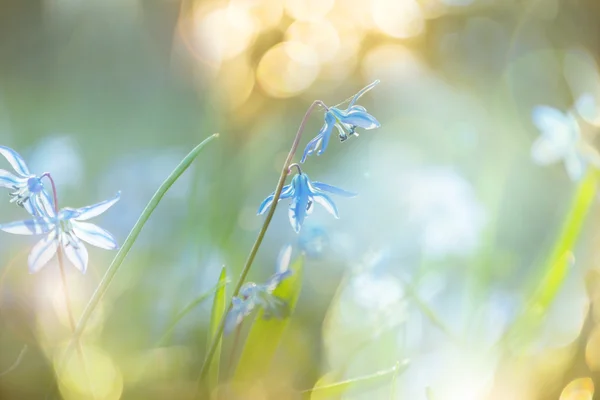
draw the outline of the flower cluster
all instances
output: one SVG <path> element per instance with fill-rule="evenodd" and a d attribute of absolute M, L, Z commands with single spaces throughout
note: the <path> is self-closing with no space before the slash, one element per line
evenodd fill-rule
<path fill-rule="evenodd" d="M 225 325 L 225 334 L 229 333 L 257 308 L 262 308 L 264 318 L 276 317 L 281 318 L 285 317 L 288 311 L 287 303 L 273 294 L 278 285 L 291 274 L 289 266 L 292 249 L 289 245 L 281 252 L 277 265 L 277 272 L 264 284 L 258 284 L 251 282 L 244 284 L 241 288 L 238 295 L 232 299 L 232 305 L 226 316 Z M 325 183 L 313 181 L 302 171 L 299 164 L 293 164 L 288 167 L 288 175 L 295 166 L 298 171 L 289 184 L 282 187 L 278 200 L 291 199 L 288 213 L 290 223 L 295 232 L 299 233 L 306 218 L 313 211 L 315 202 L 319 204 L 335 217 L 339 218 L 338 210 L 330 195 L 335 195 L 353 198 L 356 194 Z M 360 128 L 369 130 L 380 127 L 380 123 L 361 106 L 356 104 L 359 98 L 380 82 L 376 81 L 361 90 L 351 98 L 347 107 L 343 109 L 338 106 L 328 107 L 321 103 L 325 108 L 324 124 L 317 135 L 307 144 L 300 162 L 304 163 L 308 157 L 316 152 L 318 156 L 325 151 L 328 145 L 333 127 L 338 130 L 340 142 L 344 142 L 351 136 L 358 136 L 356 129 Z M 272 206 L 277 192 L 273 192 L 259 206 L 258 215 L 263 214 Z"/>
<path fill-rule="evenodd" d="M 583 176 L 589 165 L 600 168 L 600 154 L 582 137 L 580 124 L 578 120 L 578 116 L 589 122 L 590 108 L 594 108 L 589 96 L 583 95 L 575 104 L 574 109 L 564 112 L 548 106 L 536 106 L 532 113 L 533 124 L 540 130 L 541 134 L 532 146 L 531 153 L 533 160 L 540 165 L 546 165 L 553 164 L 562 160 L 569 176 L 574 181 L 578 181 Z"/>
<path fill-rule="evenodd" d="M 279 286 L 282 281 L 292 275 L 292 271 L 289 268 L 292 252 L 292 246 L 286 246 L 280 253 L 276 267 L 276 272 L 263 284 L 258 284 L 251 282 L 246 283 L 241 289 L 238 295 L 232 299 L 232 306 L 227 315 L 225 321 L 225 334 L 232 332 L 252 311 L 258 307 L 263 308 L 263 315 L 265 319 L 269 319 L 273 317 L 280 318 L 284 318 L 288 313 L 288 306 L 287 302 L 273 294 L 274 290 Z"/>
<path fill-rule="evenodd" d="M 290 169 L 295 166 L 299 173 L 293 177 L 291 184 L 284 187 L 278 200 L 291 199 L 289 210 L 289 220 L 295 232 L 299 233 L 306 217 L 312 212 L 314 203 L 317 202 L 336 218 L 339 218 L 337 207 L 328 194 L 332 194 L 347 197 L 353 197 L 358 194 L 343 190 L 334 186 L 319 182 L 312 182 L 306 174 L 302 172 L 298 164 L 291 164 Z M 301 163 L 305 162 L 307 157 L 315 153 L 320 156 L 327 148 L 333 127 L 337 128 L 340 141 L 343 142 L 351 136 L 358 136 L 356 128 L 371 129 L 380 127 L 380 123 L 361 106 L 356 104 L 359 98 L 378 84 L 378 79 L 361 90 L 351 98 L 347 108 L 342 110 L 339 106 L 326 107 L 324 124 L 315 138 L 308 143 L 302 156 Z M 259 205 L 258 214 L 260 215 L 266 212 L 273 202 L 276 193 L 272 193 Z"/>
<path fill-rule="evenodd" d="M 23 158 L 14 150 L 4 146 L 0 146 L 0 153 L 10 164 L 17 175 L 0 169 L 0 186 L 13 190 L 10 194 L 11 202 L 23 207 L 30 215 L 29 219 L 0 225 L 0 230 L 10 233 L 22 235 L 45 235 L 43 239 L 34 246 L 28 257 L 29 272 L 34 273 L 42 269 L 59 252 L 64 253 L 71 263 L 82 273 L 86 273 L 88 262 L 88 252 L 83 242 L 105 249 L 114 250 L 118 248 L 117 242 L 109 232 L 93 224 L 84 222 L 103 213 L 120 200 L 120 192 L 113 198 L 94 205 L 76 209 L 70 208 L 58 209 L 56 188 L 50 174 L 35 175 L 30 172 Z M 45 177 L 51 182 L 52 196 L 48 193 L 43 181 Z"/>

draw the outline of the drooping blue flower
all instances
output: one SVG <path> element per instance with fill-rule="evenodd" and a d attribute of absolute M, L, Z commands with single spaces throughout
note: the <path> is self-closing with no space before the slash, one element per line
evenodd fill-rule
<path fill-rule="evenodd" d="M 17 152 L 10 148 L 5 146 L 0 146 L 0 155 L 6 158 L 13 168 L 17 175 L 11 173 L 3 169 L 0 169 L 0 186 L 14 190 L 10 194 L 11 202 L 23 207 L 33 216 L 40 216 L 44 211 L 44 209 L 52 209 L 52 200 L 44 188 L 41 177 L 35 175 L 30 172 L 23 158 Z"/>
<path fill-rule="evenodd" d="M 340 140 L 343 142 L 351 136 L 359 136 L 355 129 L 360 128 L 368 130 L 380 127 L 380 123 L 361 106 L 355 104 L 359 98 L 379 83 L 379 79 L 359 91 L 351 100 L 346 109 L 341 109 L 337 106 L 331 107 L 326 111 L 324 118 L 325 122 L 316 137 L 311 140 L 307 145 L 300 163 L 304 163 L 307 157 L 316 152 L 319 155 L 325 151 L 328 145 L 333 127 L 337 128 Z"/>
<path fill-rule="evenodd" d="M 333 200 L 329 197 L 328 193 L 347 197 L 354 197 L 358 194 L 343 190 L 334 186 L 319 182 L 311 182 L 305 173 L 299 172 L 292 180 L 289 185 L 284 186 L 279 200 L 292 198 L 288 213 L 290 222 L 294 230 L 299 233 L 306 216 L 312 213 L 314 204 L 316 202 L 323 206 L 326 210 L 336 218 L 339 218 L 338 210 Z M 272 204 L 274 197 L 274 192 L 261 203 L 258 211 L 258 215 L 263 214 Z"/>
<path fill-rule="evenodd" d="M 600 156 L 596 150 L 582 138 L 580 126 L 574 114 L 570 111 L 564 112 L 548 106 L 538 106 L 533 109 L 532 117 L 534 125 L 540 130 L 541 136 L 533 143 L 531 154 L 534 161 L 541 165 L 553 164 L 561 160 L 564 162 L 569 177 L 576 182 L 581 178 L 590 163 L 600 168 Z"/>
<path fill-rule="evenodd" d="M 285 317 L 288 313 L 288 306 L 287 302 L 276 296 L 273 293 L 283 280 L 292 275 L 292 271 L 289 268 L 292 252 L 292 247 L 288 245 L 282 249 L 279 255 L 276 266 L 276 272 L 267 280 L 265 284 L 258 284 L 251 282 L 244 284 L 241 289 L 238 296 L 232 299 L 232 306 L 226 317 L 225 324 L 225 334 L 229 334 L 242 322 L 244 318 L 251 314 L 254 309 L 263 308 L 263 318 L 268 319 L 275 317 L 281 319 Z"/>
<path fill-rule="evenodd" d="M 111 250 L 118 250 L 118 244 L 110 233 L 99 227 L 86 221 L 103 213 L 120 200 L 120 191 L 114 198 L 97 204 L 77 209 L 64 208 L 57 213 L 51 208 L 46 215 L 40 216 L 29 220 L 21 221 L 0 225 L 0 230 L 10 233 L 24 235 L 35 235 L 48 234 L 34 246 L 28 257 L 29 273 L 37 272 L 46 265 L 56 254 L 59 246 L 70 261 L 82 273 L 86 273 L 88 262 L 88 253 L 83 241 L 100 248 Z"/>

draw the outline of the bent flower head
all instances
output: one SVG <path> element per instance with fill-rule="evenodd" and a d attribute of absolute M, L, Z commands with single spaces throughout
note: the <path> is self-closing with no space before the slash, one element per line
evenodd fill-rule
<path fill-rule="evenodd" d="M 306 174 L 300 172 L 293 178 L 291 183 L 283 187 L 279 200 L 286 199 L 291 199 L 289 210 L 289 220 L 294 230 L 299 233 L 306 216 L 312 213 L 314 204 L 316 202 L 323 206 L 326 210 L 336 218 L 339 218 L 338 209 L 328 194 L 333 194 L 348 197 L 354 197 L 358 194 L 343 190 L 334 186 L 319 182 L 311 182 Z M 272 204 L 274 199 L 274 192 L 261 203 L 258 213 L 260 215 L 267 211 Z"/>
<path fill-rule="evenodd" d="M 585 172 L 589 164 L 600 167 L 600 154 L 581 137 L 580 126 L 572 112 L 568 111 L 564 113 L 554 108 L 547 106 L 539 106 L 533 109 L 532 117 L 534 125 L 540 130 L 541 134 L 533 144 L 531 151 L 532 157 L 535 162 L 541 165 L 553 164 L 562 160 L 569 176 L 573 181 L 579 180 Z"/>
<path fill-rule="evenodd" d="M 14 150 L 5 146 L 0 146 L 0 153 L 11 165 L 16 173 L 16 175 L 6 170 L 0 169 L 0 186 L 14 190 L 10 194 L 11 202 L 23 207 L 33 216 L 40 216 L 48 209 L 52 209 L 52 201 L 48 194 L 44 189 L 41 177 L 31 174 L 23 158 Z"/>
<path fill-rule="evenodd" d="M 42 240 L 35 245 L 29 255 L 28 261 L 30 274 L 37 272 L 42 268 L 54 257 L 60 247 L 72 264 L 82 273 L 86 273 L 88 262 L 88 253 L 83 241 L 97 247 L 110 250 L 118 250 L 118 244 L 110 233 L 99 227 L 86 221 L 103 213 L 120 200 L 120 192 L 114 198 L 94 205 L 77 209 L 65 208 L 56 213 L 53 208 L 49 209 L 46 215 L 40 216 L 29 220 L 21 221 L 0 225 L 0 230 L 10 233 L 24 235 L 38 235 L 47 234 Z"/>
<path fill-rule="evenodd" d="M 278 259 L 275 274 L 270 277 L 265 284 L 258 284 L 251 282 L 245 284 L 242 287 L 238 296 L 232 299 L 232 306 L 226 317 L 225 324 L 225 334 L 229 334 L 242 322 L 244 318 L 251 314 L 253 310 L 259 307 L 263 309 L 263 318 L 268 319 L 275 317 L 281 319 L 286 317 L 289 311 L 287 302 L 273 294 L 275 290 L 281 283 L 285 279 L 292 275 L 292 271 L 289 268 L 292 251 L 292 247 L 288 245 L 281 252 Z"/>
<path fill-rule="evenodd" d="M 359 136 L 355 129 L 360 128 L 368 130 L 380 127 L 380 123 L 361 106 L 355 104 L 359 98 L 378 84 L 380 80 L 377 80 L 359 91 L 351 100 L 346 109 L 341 109 L 336 106 L 328 109 L 324 115 L 325 122 L 317 136 L 310 141 L 305 148 L 301 162 L 304 163 L 307 157 L 316 152 L 319 155 L 325 151 L 328 145 L 332 131 L 334 127 L 338 130 L 338 135 L 341 141 L 345 141 L 349 136 Z"/>

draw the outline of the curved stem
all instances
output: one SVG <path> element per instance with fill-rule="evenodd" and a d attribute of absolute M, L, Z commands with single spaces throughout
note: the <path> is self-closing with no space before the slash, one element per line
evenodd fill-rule
<path fill-rule="evenodd" d="M 66 306 L 69 322 L 70 329 L 73 336 L 75 335 L 76 327 L 75 319 L 71 305 L 71 301 L 69 292 L 67 279 L 64 266 L 64 258 L 62 246 L 61 236 L 57 235 L 58 244 L 57 251 L 57 256 L 59 267 L 64 293 Z M 85 359 L 83 349 L 79 340 L 75 338 L 78 355 L 93 399 L 95 399 L 95 393 Z M 59 209 L 56 185 L 50 173 L 45 173 L 41 176 L 48 178 L 51 183 L 54 203 L 54 211 L 58 217 Z"/>
<path fill-rule="evenodd" d="M 275 212 L 291 163 L 296 152 L 302 135 L 309 117 L 317 106 L 321 106 L 328 110 L 328 108 L 321 100 L 316 100 L 310 106 L 306 112 L 301 122 L 290 150 L 283 166 L 274 195 L 273 201 L 264 221 L 263 225 L 251 250 L 237 282 L 233 293 L 225 310 L 231 309 L 232 298 L 237 296 L 248 274 L 270 224 Z M 219 327 L 208 351 L 200 372 L 198 380 L 198 388 L 197 395 L 202 387 L 202 382 L 208 372 L 210 364 L 215 353 L 220 339 L 224 331 L 225 319 L 224 315 L 219 325 Z"/>
<path fill-rule="evenodd" d="M 288 169 L 288 174 L 291 173 L 292 168 L 297 168 L 298 174 L 302 175 L 302 171 L 300 165 L 298 163 L 294 163 L 290 165 Z"/>

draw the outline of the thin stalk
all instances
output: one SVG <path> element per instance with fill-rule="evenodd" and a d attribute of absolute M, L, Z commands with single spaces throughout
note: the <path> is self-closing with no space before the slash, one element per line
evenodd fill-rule
<path fill-rule="evenodd" d="M 24 345 L 14 363 L 7 369 L 1 372 L 0 373 L 0 378 L 11 373 L 12 371 L 16 370 L 21 363 L 24 357 L 28 350 L 28 345 Z"/>
<path fill-rule="evenodd" d="M 232 303 L 232 298 L 237 296 L 248 274 L 273 217 L 287 176 L 288 176 L 291 163 L 297 150 L 301 137 L 309 117 L 314 110 L 316 106 L 321 106 L 328 110 L 328 108 L 321 100 L 316 100 L 310 106 L 306 112 L 301 122 L 290 150 L 283 166 L 275 192 L 272 204 L 267 214 L 263 225 L 251 250 L 237 282 L 236 286 L 227 306 L 225 310 L 230 310 Z M 209 370 L 209 366 L 216 351 L 220 338 L 223 334 L 225 322 L 225 314 L 222 318 L 215 336 L 212 341 L 201 369 L 198 380 L 198 389 L 197 394 L 200 394 L 201 385 Z"/>
<path fill-rule="evenodd" d="M 194 148 L 180 163 L 160 186 L 147 205 L 129 234 L 123 245 L 113 260 L 85 308 L 77 324 L 71 340 L 64 354 L 59 367 L 63 365 L 67 358 L 71 349 L 83 332 L 91 316 L 99 304 L 118 271 L 150 217 L 164 196 L 170 188 L 187 169 L 207 144 L 219 136 L 218 133 L 210 136 Z"/>
<path fill-rule="evenodd" d="M 60 235 L 57 235 L 57 240 L 59 241 L 57 251 L 57 256 L 65 300 L 71 334 L 74 335 L 76 328 L 74 314 L 71 306 L 71 302 L 66 274 L 64 266 L 64 258 L 61 239 Z M 80 341 L 76 339 L 76 345 L 78 356 L 83 369 L 84 375 L 88 384 L 92 398 L 96 400 L 95 392 L 89 372 L 82 347 Z M 54 210 L 58 217 L 59 210 L 57 191 L 55 183 L 50 173 L 45 173 L 43 176 L 48 178 L 51 183 L 53 195 Z"/>

